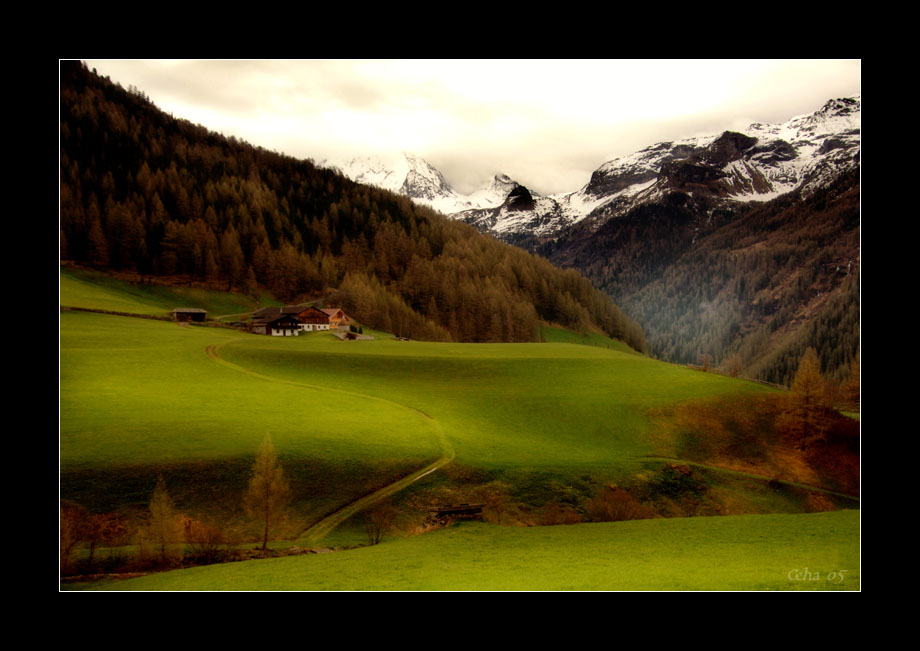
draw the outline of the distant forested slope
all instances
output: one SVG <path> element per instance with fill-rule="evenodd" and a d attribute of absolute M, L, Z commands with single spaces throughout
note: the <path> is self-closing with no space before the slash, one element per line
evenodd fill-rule
<path fill-rule="evenodd" d="M 850 172 L 807 197 L 794 192 L 765 203 L 718 205 L 701 198 L 675 194 L 663 203 L 642 205 L 624 216 L 611 219 L 596 229 L 574 229 L 538 250 L 556 264 L 581 271 L 640 322 L 646 333 L 650 355 L 675 363 L 705 363 L 743 369 L 744 375 L 788 385 L 806 348 L 812 347 L 818 352 L 825 375 L 842 381 L 858 355 L 860 339 L 860 182 L 858 172 Z"/>

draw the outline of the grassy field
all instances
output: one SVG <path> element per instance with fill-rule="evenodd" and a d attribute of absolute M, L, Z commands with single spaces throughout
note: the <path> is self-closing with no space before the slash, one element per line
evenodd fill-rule
<path fill-rule="evenodd" d="M 622 342 L 608 337 L 607 336 L 596 332 L 576 333 L 561 327 L 557 327 L 546 325 L 541 328 L 541 334 L 543 341 L 551 343 L 570 343 L 594 346 L 638 354 Z"/>
<path fill-rule="evenodd" d="M 248 297 L 238 294 L 231 294 L 193 287 L 171 286 L 123 282 L 99 272 L 74 268 L 62 269 L 60 276 L 60 302 L 62 306 L 157 316 L 168 316 L 175 307 L 198 307 L 207 310 L 210 318 L 250 313 L 262 305 Z M 276 304 L 270 301 L 264 304 Z"/>
<path fill-rule="evenodd" d="M 183 327 L 176 324 L 73 311 L 62 315 L 61 359 L 61 395 L 62 465 L 70 464 L 181 461 L 234 457 L 251 453 L 268 432 L 279 449 L 292 456 L 371 459 L 398 456 L 432 456 L 439 452 L 431 420 L 400 406 L 380 399 L 343 390 L 344 384 L 333 379 L 300 385 L 267 380 L 214 363 L 205 353 L 208 346 L 257 338 L 218 328 Z"/>
<path fill-rule="evenodd" d="M 858 511 L 840 511 L 831 513 L 670 519 L 525 528 L 498 527 L 470 522 L 426 535 L 338 553 L 280 558 L 181 570 L 114 583 L 108 588 L 120 590 L 851 590 L 859 589 Z"/>
<path fill-rule="evenodd" d="M 673 451 L 659 440 L 654 412 L 697 400 L 771 392 L 760 385 L 657 362 L 597 335 L 581 336 L 545 328 L 546 344 L 445 344 L 398 341 L 380 332 L 373 341 L 342 341 L 325 332 L 284 339 L 252 335 L 233 330 L 78 311 L 62 311 L 60 323 L 60 447 L 61 495 L 94 511 L 142 512 L 161 473 L 180 511 L 216 522 L 247 539 L 240 503 L 258 444 L 269 433 L 296 494 L 284 534 L 292 539 L 319 518 L 442 458 L 453 462 L 401 492 L 404 509 L 433 500 L 470 500 L 482 488 L 497 487 L 529 513 L 551 502 L 575 503 L 606 483 L 654 476 L 663 463 L 649 460 Z M 198 582 L 200 589 L 414 589 L 633 589 L 712 588 L 814 589 L 814 585 L 784 581 L 775 574 L 798 567 L 848 569 L 859 560 L 848 551 L 839 560 L 827 555 L 847 544 L 859 544 L 851 520 L 813 519 L 735 520 L 765 547 L 762 555 L 728 561 L 744 547 L 739 533 L 711 518 L 592 526 L 521 528 L 467 526 L 345 553 L 233 564 L 163 575 Z M 214 292 L 129 285 L 90 273 L 66 272 L 61 275 L 61 305 L 160 316 L 177 306 L 206 308 L 211 315 L 245 312 L 248 299 Z M 739 513 L 807 510 L 807 491 L 767 488 L 764 481 L 703 470 L 697 474 L 725 504 L 737 503 Z M 686 554 L 685 539 L 718 546 L 726 571 L 716 581 L 704 577 L 721 563 Z M 792 555 L 767 562 L 785 536 L 794 546 L 817 536 L 822 556 Z M 567 574 L 534 584 L 536 571 L 488 570 L 493 563 L 512 569 L 564 561 Z M 454 557 L 466 558 L 476 571 L 439 574 L 432 569 Z M 684 580 L 655 567 L 657 558 L 687 564 Z M 360 538 L 360 523 L 352 523 L 330 538 L 351 542 Z M 585 561 L 597 555 L 608 569 L 594 578 Z M 188 583 L 157 587 L 155 576 L 136 589 L 191 589 Z M 484 544 L 497 558 L 485 562 L 475 556 Z M 379 561 L 394 569 L 391 573 L 372 568 Z"/>
<path fill-rule="evenodd" d="M 341 382 L 356 393 L 379 396 L 419 409 L 440 421 L 457 451 L 457 462 L 486 468 L 545 467 L 629 469 L 643 456 L 656 452 L 647 435 L 648 421 L 645 414 L 652 408 L 705 396 L 764 390 L 759 386 L 660 363 L 631 353 L 570 344 L 442 344 L 385 340 L 369 342 L 342 342 L 326 336 L 273 341 L 266 337 L 234 341 L 221 349 L 221 357 L 242 367 L 280 379 L 327 383 Z"/>
<path fill-rule="evenodd" d="M 147 502 L 158 474 L 163 474 L 180 506 L 200 516 L 219 509 L 227 518 L 239 513 L 239 503 L 258 444 L 270 434 L 299 495 L 307 496 L 296 501 L 303 527 L 309 520 L 411 472 L 441 455 L 440 433 L 432 419 L 389 401 L 343 392 L 333 383 L 308 386 L 269 381 L 219 365 L 205 354 L 206 347 L 242 337 L 234 331 L 91 313 L 67 312 L 62 314 L 61 355 L 60 458 L 63 496 L 101 511 Z"/>

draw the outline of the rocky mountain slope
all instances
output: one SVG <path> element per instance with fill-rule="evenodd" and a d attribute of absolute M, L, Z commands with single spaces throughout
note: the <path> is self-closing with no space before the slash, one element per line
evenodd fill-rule
<path fill-rule="evenodd" d="M 767 201 L 797 189 L 807 194 L 831 182 L 838 176 L 856 168 L 859 163 L 860 124 L 860 97 L 830 100 L 818 111 L 775 125 L 752 124 L 742 132 L 726 131 L 717 135 L 656 143 L 631 155 L 606 162 L 594 172 L 588 184 L 576 192 L 546 197 L 535 197 L 532 206 L 508 201 L 497 207 L 465 211 L 454 216 L 508 241 L 519 242 L 523 239 L 545 240 L 588 218 L 599 224 L 607 219 L 625 214 L 639 205 L 661 201 L 674 191 L 707 196 L 728 202 Z"/>
<path fill-rule="evenodd" d="M 598 224 L 643 204 L 657 202 L 676 191 L 712 197 L 726 201 L 767 201 L 799 188 L 806 193 L 830 183 L 836 177 L 859 166 L 861 102 L 859 96 L 831 100 L 815 113 L 795 117 L 784 123 L 769 125 L 754 123 L 742 132 L 725 131 L 721 134 L 656 143 L 630 155 L 601 164 L 584 187 L 574 192 L 542 196 L 503 175 L 496 175 L 488 186 L 466 196 L 453 190 L 438 171 L 421 158 L 405 153 L 389 157 L 359 158 L 337 167 L 350 179 L 392 190 L 512 243 L 543 241 L 588 218 Z"/>
<path fill-rule="evenodd" d="M 553 263 L 579 270 L 616 300 L 646 330 L 650 352 L 659 358 L 682 363 L 730 364 L 751 377 L 788 384 L 806 347 L 817 349 L 826 375 L 840 379 L 858 354 L 860 337 L 860 114 L 858 97 L 829 101 L 820 111 L 775 126 L 753 125 L 743 133 L 725 132 L 717 137 L 657 145 L 600 167 L 582 193 L 606 198 L 606 203 L 575 224 L 545 237 L 519 234 L 517 243 L 547 256 Z"/>

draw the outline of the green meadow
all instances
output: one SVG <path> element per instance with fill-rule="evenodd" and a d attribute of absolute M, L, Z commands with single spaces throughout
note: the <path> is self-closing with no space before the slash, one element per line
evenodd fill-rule
<path fill-rule="evenodd" d="M 457 463 L 486 468 L 633 469 L 641 458 L 656 451 L 648 435 L 649 409 L 706 396 L 764 390 L 759 386 L 660 363 L 630 352 L 563 343 L 507 344 L 452 344 L 396 341 L 390 338 L 372 341 L 344 342 L 326 334 L 278 341 L 267 337 L 245 337 L 225 344 L 220 350 L 221 359 L 279 381 L 334 385 L 361 395 L 376 396 L 423 411 L 439 421 L 456 451 Z"/>
<path fill-rule="evenodd" d="M 663 451 L 651 412 L 693 400 L 769 391 L 760 385 L 654 361 L 602 337 L 574 335 L 546 327 L 542 344 L 454 344 L 400 341 L 378 331 L 373 341 L 342 341 L 327 332 L 277 339 L 229 329 L 63 309 L 60 319 L 60 447 L 61 495 L 97 511 L 142 509 L 161 473 L 181 511 L 229 524 L 241 518 L 239 503 L 258 444 L 270 434 L 295 493 L 289 531 L 292 538 L 320 518 L 439 459 L 451 462 L 402 492 L 410 497 L 426 490 L 450 490 L 469 476 L 502 482 L 518 499 L 538 503 L 563 494 L 574 481 L 613 482 L 639 474 Z M 379 589 L 815 589 L 818 584 L 789 581 L 785 573 L 801 566 L 825 572 L 848 569 L 846 589 L 858 583 L 858 514 L 841 512 L 815 515 L 664 520 L 531 528 L 466 525 L 343 552 L 194 568 L 115 584 L 116 589 Z M 61 306 L 166 317 L 173 307 L 205 307 L 211 316 L 237 314 L 257 307 L 238 297 L 217 292 L 129 285 L 91 274 L 67 271 L 61 274 Z M 763 509 L 778 508 L 784 498 L 768 497 Z"/>
<path fill-rule="evenodd" d="M 60 297 L 62 306 L 155 316 L 168 316 L 175 307 L 200 307 L 208 310 L 210 318 L 247 314 L 262 306 L 246 296 L 212 291 L 194 287 L 155 285 L 120 281 L 100 272 L 82 269 L 62 269 L 60 276 Z M 266 304 L 278 304 L 269 300 Z"/>
<path fill-rule="evenodd" d="M 859 588 L 859 518 L 856 510 L 811 514 L 682 518 L 522 528 L 469 523 L 410 538 L 342 552 L 270 559 L 179 570 L 110 584 L 109 590 L 535 590 L 855 590 Z"/>

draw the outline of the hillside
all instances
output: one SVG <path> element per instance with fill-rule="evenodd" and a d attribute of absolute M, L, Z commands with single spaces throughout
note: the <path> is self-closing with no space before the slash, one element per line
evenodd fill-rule
<path fill-rule="evenodd" d="M 547 238 L 518 237 L 518 243 L 546 256 L 556 264 L 581 271 L 635 317 L 647 333 L 650 353 L 661 359 L 682 363 L 740 366 L 746 376 L 788 385 L 806 347 L 817 349 L 825 375 L 841 381 L 859 352 L 860 198 L 860 98 L 831 99 L 820 110 L 777 125 L 754 124 L 742 133 L 726 132 L 717 137 L 656 145 L 624 160 L 607 163 L 596 172 L 583 192 L 606 202 L 584 220 Z"/>
<path fill-rule="evenodd" d="M 125 90 L 74 62 L 61 62 L 61 259 L 100 269 L 131 270 L 143 276 L 169 276 L 251 295 L 264 287 L 286 303 L 340 289 L 339 303 L 366 324 L 416 339 L 452 341 L 537 341 L 540 320 L 586 332 L 597 329 L 643 351 L 645 342 L 640 328 L 582 276 L 556 268 L 544 260 L 480 235 L 473 227 L 452 221 L 391 192 L 354 183 L 337 172 L 249 145 L 162 113 L 137 89 Z"/>
<path fill-rule="evenodd" d="M 707 356 L 711 364 L 721 365 L 735 355 L 748 376 L 788 385 L 805 348 L 816 348 L 826 375 L 841 380 L 859 351 L 860 192 L 857 174 L 843 175 L 829 185 L 805 197 L 796 191 L 774 201 L 720 207 L 703 198 L 689 199 L 680 195 L 665 203 L 644 205 L 595 229 L 582 226 L 539 248 L 542 253 L 558 264 L 579 269 L 642 323 L 648 337 L 650 354 L 668 361 L 699 364 Z"/>
<path fill-rule="evenodd" d="M 241 509 L 256 447 L 269 432 L 293 492 L 291 505 L 272 535 L 279 547 L 366 544 L 365 514 L 358 514 L 318 541 L 302 538 L 310 526 L 360 499 L 433 468 L 389 497 L 399 515 L 391 535 L 406 536 L 426 531 L 425 513 L 432 505 L 471 502 L 486 504 L 485 520 L 493 524 L 527 526 L 640 518 L 807 512 L 859 507 L 858 424 L 838 418 L 826 441 L 800 449 L 777 421 L 783 394 L 761 385 L 658 362 L 609 341 L 548 329 L 548 337 L 561 343 L 485 344 L 400 341 L 379 331 L 373 341 L 347 342 L 322 332 L 275 339 L 221 327 L 193 326 L 149 318 L 167 315 L 176 295 L 140 292 L 136 285 L 68 269 L 61 278 L 62 304 L 82 307 L 61 313 L 61 499 L 122 527 L 118 546 L 99 551 L 98 564 L 114 572 L 159 567 L 143 539 L 153 487 L 161 476 L 183 521 L 203 523 L 238 551 L 250 548 L 258 527 Z M 225 292 L 199 294 L 203 305 L 220 305 Z M 113 307 L 145 318 L 89 312 Z M 83 567 L 90 567 L 85 546 L 79 547 Z"/>

